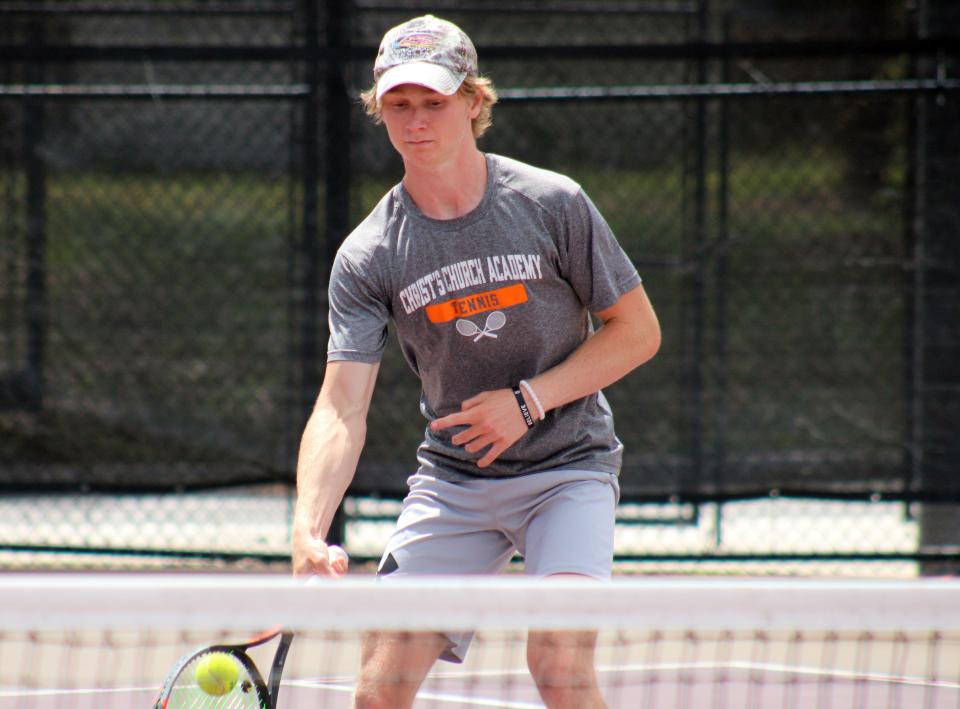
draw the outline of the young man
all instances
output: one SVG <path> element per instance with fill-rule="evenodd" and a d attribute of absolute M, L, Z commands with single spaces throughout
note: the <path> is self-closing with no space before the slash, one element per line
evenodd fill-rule
<path fill-rule="evenodd" d="M 614 432 L 611 412 L 600 390 L 652 357 L 660 346 L 659 326 L 637 273 L 592 203 L 572 179 L 478 150 L 476 139 L 487 128 L 496 95 L 490 82 L 478 75 L 475 49 L 467 36 L 451 23 L 426 15 L 389 30 L 382 41 L 374 69 L 375 86 L 363 96 L 369 113 L 383 123 L 404 164 L 404 177 L 344 242 L 336 258 L 329 287 L 330 337 L 325 380 L 301 443 L 293 543 L 294 573 L 338 576 L 346 571 L 345 555 L 322 541 L 353 475 L 366 435 L 366 419 L 390 318 L 394 321 L 405 358 L 422 381 L 421 411 L 429 423 L 401 515 L 381 562 L 380 576 L 497 573 L 519 549 L 529 575 L 610 578 L 615 511 L 622 447 Z M 438 658 L 460 661 L 470 638 L 425 633 L 411 644 L 408 636 L 383 632 L 366 639 L 355 700 L 358 707 L 409 707 L 427 671 Z M 593 668 L 595 633 L 530 633 L 527 662 L 544 700 L 549 707 L 603 707 Z M 589 312 L 604 324 L 594 333 Z"/>

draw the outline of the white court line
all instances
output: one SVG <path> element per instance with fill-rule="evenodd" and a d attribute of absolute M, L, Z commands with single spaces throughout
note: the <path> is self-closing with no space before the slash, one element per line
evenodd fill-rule
<path fill-rule="evenodd" d="M 34 689 L 23 688 L 19 689 L 6 689 L 0 690 L 0 699 L 9 698 L 57 696 L 74 696 L 106 694 L 150 692 L 159 693 L 159 687 L 151 686 L 149 687 L 125 687 L 103 688 L 56 688 Z"/>
<path fill-rule="evenodd" d="M 695 663 L 691 665 L 677 665 L 683 669 L 713 669 L 722 668 L 765 671 L 849 680 L 871 682 L 951 689 L 960 689 L 960 683 L 944 680 L 937 680 L 919 676 L 900 676 L 875 673 L 866 673 L 837 669 L 770 664 L 755 664 L 747 662 L 729 662 L 727 663 Z M 620 670 L 634 671 L 634 667 L 625 667 Z M 616 671 L 615 667 L 608 671 Z"/>
<path fill-rule="evenodd" d="M 425 679 L 460 679 L 478 677 L 491 677 L 529 675 L 529 669 L 517 669 L 455 670 L 443 671 L 431 671 Z M 352 683 L 356 681 L 356 675 L 342 675 L 344 676 L 317 677 L 301 680 L 291 680 L 291 683 L 302 682 L 327 683 L 341 683 L 348 682 Z"/>
<path fill-rule="evenodd" d="M 545 704 L 511 700 L 503 700 L 491 698 L 469 697 L 461 695 L 435 692 L 421 689 L 416 695 L 418 699 L 428 699 L 440 702 L 450 702 L 460 706 L 467 705 L 489 707 L 494 707 L 502 709 L 543 709 Z M 339 692 L 353 692 L 353 687 L 340 684 L 328 684 L 323 681 L 305 680 L 294 680 L 282 683 L 286 686 L 328 690 Z"/>
<path fill-rule="evenodd" d="M 353 692 L 353 685 L 337 684 L 330 683 L 325 680 L 315 680 L 305 679 L 303 680 L 295 680 L 283 681 L 281 684 L 282 687 L 295 687 L 313 689 L 325 689 L 340 692 Z M 334 681 L 339 682 L 339 680 Z"/>
<path fill-rule="evenodd" d="M 925 686 L 948 689 L 960 689 L 960 683 L 953 681 L 932 679 L 921 676 L 900 676 L 876 673 L 867 673 L 838 669 L 770 664 L 761 664 L 739 661 L 724 662 L 674 663 L 615 665 L 603 665 L 595 667 L 598 673 L 658 672 L 665 671 L 672 672 L 686 670 L 728 669 L 772 672 L 849 680 L 917 686 Z M 530 674 L 528 669 L 492 669 L 488 670 L 466 670 L 431 673 L 428 678 L 443 679 L 459 679 L 499 677 L 507 677 Z M 346 677 L 341 681 L 350 681 Z"/>
<path fill-rule="evenodd" d="M 896 684 L 947 689 L 960 689 L 960 683 L 914 676 L 899 676 L 831 669 L 773 664 L 760 664 L 733 661 L 723 662 L 642 664 L 613 666 L 598 666 L 597 671 L 601 673 L 626 672 L 647 672 L 716 669 L 754 670 L 868 682 Z M 49 696 L 77 696 L 157 691 L 155 687 L 137 687 L 48 689 L 0 689 L 0 698 L 40 697 Z M 457 702 L 468 705 L 494 707 L 505 709 L 542 709 L 543 704 L 520 701 L 510 701 L 487 698 L 476 698 L 421 690 L 417 696 L 421 698 L 444 702 Z M 320 689 L 342 692 L 353 692 L 353 677 L 337 677 L 282 681 L 283 686 Z M 514 676 L 529 673 L 526 669 L 505 669 L 434 673 L 428 676 L 434 679 L 458 679 L 476 677 Z"/>
<path fill-rule="evenodd" d="M 864 682 L 884 683 L 945 689 L 960 689 L 960 683 L 910 676 L 901 677 L 889 675 L 810 667 L 732 661 L 726 662 L 674 663 L 619 665 L 605 665 L 596 667 L 598 673 L 663 672 L 710 670 L 737 670 L 771 672 Z M 509 701 L 485 698 L 477 698 L 421 690 L 417 695 L 418 698 L 464 705 L 495 707 L 503 709 L 542 709 L 544 704 L 521 701 Z M 428 679 L 459 679 L 505 677 L 530 674 L 527 669 L 503 669 L 499 670 L 453 671 L 431 673 Z M 342 692 L 352 692 L 354 688 L 343 683 L 352 681 L 351 677 L 329 679 L 294 681 L 285 684 L 295 686 L 319 688 Z M 710 681 L 692 683 L 709 686 Z M 326 683 L 331 681 L 342 683 L 336 685 Z M 671 680 L 667 677 L 663 681 Z"/>
<path fill-rule="evenodd" d="M 717 669 L 727 669 L 772 672 L 827 678 L 833 678 L 851 681 L 883 683 L 949 689 L 960 689 L 960 683 L 946 680 L 937 680 L 919 676 L 901 676 L 873 673 L 867 673 L 838 669 L 771 664 L 758 664 L 740 661 L 724 662 L 680 663 L 665 663 L 654 665 L 644 665 L 598 666 L 596 671 L 602 673 L 627 672 L 645 672 Z"/>
<path fill-rule="evenodd" d="M 437 672 L 431 672 L 427 678 L 444 679 L 457 679 L 475 677 L 488 677 L 529 675 L 529 669 L 524 668 L 520 669 L 516 669 L 458 670 L 453 670 Z"/>
<path fill-rule="evenodd" d="M 471 705 L 478 706 L 497 707 L 507 709 L 543 709 L 545 705 L 539 702 L 535 703 L 520 701 L 509 701 L 493 699 L 474 698 L 461 696 L 420 691 L 417 695 L 418 698 L 430 699 L 443 702 L 452 702 L 458 705 Z"/>

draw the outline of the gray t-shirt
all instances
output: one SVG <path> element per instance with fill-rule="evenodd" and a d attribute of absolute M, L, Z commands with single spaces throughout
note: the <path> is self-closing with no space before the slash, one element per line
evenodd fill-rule
<path fill-rule="evenodd" d="M 435 220 L 421 213 L 401 184 L 394 187 L 343 243 L 334 262 L 329 291 L 329 361 L 379 362 L 386 342 L 388 321 L 393 318 L 404 357 L 422 382 L 420 410 L 428 421 L 460 410 L 462 402 L 478 393 L 513 386 L 562 362 L 593 332 L 590 314 L 607 308 L 640 283 L 640 277 L 594 205 L 575 182 L 561 175 L 487 153 L 488 183 L 482 202 L 468 214 L 452 220 Z M 623 447 L 615 435 L 611 411 L 601 392 L 555 409 L 484 470 L 474 465 L 483 453 L 470 454 L 449 440 L 462 426 L 434 433 L 428 427 L 417 454 L 422 471 L 450 481 L 474 476 L 505 477 L 565 467 L 618 474 Z"/>

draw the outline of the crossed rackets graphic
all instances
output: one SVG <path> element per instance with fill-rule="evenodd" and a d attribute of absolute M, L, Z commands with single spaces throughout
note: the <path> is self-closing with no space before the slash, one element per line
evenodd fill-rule
<path fill-rule="evenodd" d="M 462 335 L 468 337 L 474 337 L 474 343 L 485 337 L 497 338 L 495 331 L 501 329 L 504 325 L 506 321 L 505 314 L 501 311 L 494 311 L 489 313 L 486 319 L 485 324 L 482 330 L 472 321 L 465 319 L 459 319 L 456 323 L 456 329 Z"/>

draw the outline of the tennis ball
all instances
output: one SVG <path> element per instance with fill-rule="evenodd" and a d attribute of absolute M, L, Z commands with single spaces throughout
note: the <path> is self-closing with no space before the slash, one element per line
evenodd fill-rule
<path fill-rule="evenodd" d="M 207 695 L 220 696 L 226 694 L 233 689 L 239 678 L 239 668 L 237 662 L 231 655 L 221 652 L 214 652 L 203 657 L 197 666 L 195 676 L 198 685 Z"/>

